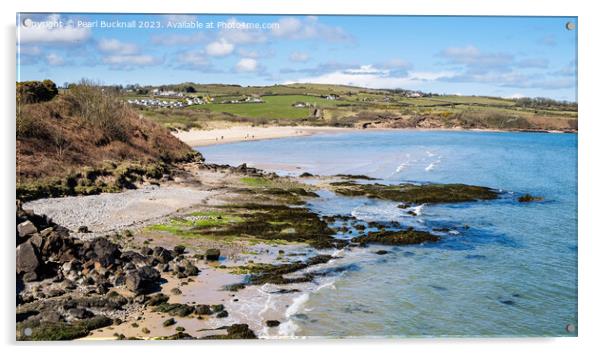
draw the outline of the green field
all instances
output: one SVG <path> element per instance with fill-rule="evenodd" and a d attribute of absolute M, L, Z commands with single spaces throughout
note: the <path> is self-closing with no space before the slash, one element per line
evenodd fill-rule
<path fill-rule="evenodd" d="M 196 92 L 185 93 L 187 97 L 209 97 L 213 99 L 212 103 L 178 108 L 138 107 L 143 115 L 171 129 L 209 129 L 218 122 L 257 125 L 284 125 L 297 124 L 326 126 L 415 128 L 465 128 L 535 130 L 554 130 L 575 131 L 577 127 L 577 104 L 541 99 L 534 100 L 524 99 L 518 100 L 485 96 L 467 96 L 424 94 L 419 97 L 408 97 L 410 92 L 399 90 L 382 90 L 340 85 L 310 84 L 277 85 L 269 86 L 250 86 L 182 83 L 184 84 L 161 86 L 166 89 L 182 92 L 186 88 L 193 87 Z M 220 103 L 229 100 L 243 100 L 247 97 L 260 97 L 264 103 Z M 337 95 L 337 100 L 327 100 L 322 96 Z M 310 107 L 293 107 L 298 102 L 306 103 Z M 144 98 L 149 96 L 133 94 L 128 97 Z"/>
<path fill-rule="evenodd" d="M 292 105 L 298 102 L 302 102 L 311 104 L 321 108 L 331 108 L 344 103 L 350 104 L 352 102 L 328 100 L 324 98 L 305 95 L 280 95 L 278 96 L 261 96 L 265 103 L 247 103 L 227 104 L 215 103 L 204 105 L 199 105 L 191 106 L 190 109 L 194 109 L 209 110 L 215 112 L 223 112 L 233 114 L 241 117 L 256 118 L 283 119 L 292 120 L 306 118 L 312 115 L 313 109 L 307 107 L 301 108 L 297 108 Z"/>

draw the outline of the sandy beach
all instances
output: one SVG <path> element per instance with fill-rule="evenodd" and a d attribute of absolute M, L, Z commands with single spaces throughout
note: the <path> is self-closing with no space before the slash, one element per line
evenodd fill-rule
<path fill-rule="evenodd" d="M 303 126 L 281 126 L 259 127 L 245 125 L 243 126 L 236 126 L 225 128 L 206 130 L 194 129 L 187 131 L 178 131 L 173 133 L 177 138 L 189 145 L 194 147 L 237 142 L 281 138 L 299 136 L 305 136 L 322 133 L 348 132 L 358 130 L 354 128 L 325 127 Z"/>
<path fill-rule="evenodd" d="M 195 147 L 249 141 L 253 141 L 311 135 L 329 133 L 342 133 L 349 132 L 366 131 L 366 129 L 341 127 L 292 126 L 272 126 L 260 127 L 248 125 L 238 125 L 222 128 L 213 128 L 205 130 L 197 129 L 193 129 L 186 131 L 180 131 L 172 132 L 173 135 L 190 146 Z M 451 132 L 455 131 L 480 132 L 513 132 L 513 130 L 491 129 L 473 128 L 475 129 L 453 128 L 390 128 L 380 127 L 378 128 L 370 128 L 369 131 L 390 131 L 394 130 L 415 131 L 446 131 Z M 565 133 L 564 131 L 554 130 L 540 131 L 543 133 Z"/>

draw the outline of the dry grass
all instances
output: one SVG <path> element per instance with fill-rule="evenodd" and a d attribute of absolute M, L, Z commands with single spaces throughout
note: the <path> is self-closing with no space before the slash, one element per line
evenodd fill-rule
<path fill-rule="evenodd" d="M 86 166 L 91 167 L 101 166 L 107 160 L 116 162 L 133 161 L 144 163 L 156 162 L 169 163 L 190 159 L 194 154 L 191 148 L 172 136 L 168 130 L 153 122 L 145 119 L 119 100 L 116 93 L 105 91 L 88 82 L 83 82 L 47 102 L 24 104 L 19 105 L 17 117 L 17 183 L 48 177 L 63 177 Z"/>

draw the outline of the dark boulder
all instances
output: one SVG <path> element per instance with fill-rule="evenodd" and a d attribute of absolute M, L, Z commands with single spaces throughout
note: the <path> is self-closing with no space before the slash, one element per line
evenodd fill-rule
<path fill-rule="evenodd" d="M 266 323 L 267 326 L 270 327 L 278 327 L 280 325 L 280 321 L 276 320 L 267 320 Z"/>
<path fill-rule="evenodd" d="M 121 255 L 121 253 L 118 246 L 110 241 L 103 237 L 98 237 L 93 242 L 93 250 L 96 256 L 96 261 L 100 263 L 103 267 L 107 267 L 115 262 Z"/>
<path fill-rule="evenodd" d="M 522 203 L 526 203 L 539 201 L 543 201 L 544 198 L 539 196 L 534 196 L 530 194 L 526 193 L 528 194 L 523 195 L 518 198 L 518 202 Z"/>
<path fill-rule="evenodd" d="M 88 233 L 90 232 L 88 227 L 86 226 L 79 226 L 77 230 L 78 233 Z"/>
<path fill-rule="evenodd" d="M 185 264 L 184 273 L 187 276 L 194 276 L 198 275 L 199 271 L 198 267 L 190 263 Z"/>
<path fill-rule="evenodd" d="M 90 318 L 94 317 L 94 314 L 90 311 L 86 309 L 82 308 L 72 308 L 67 311 L 68 315 L 75 319 L 83 319 Z"/>
<path fill-rule="evenodd" d="M 40 251 L 41 254 L 44 258 L 53 259 L 59 258 L 62 249 L 66 249 L 68 245 L 65 244 L 65 238 L 58 232 L 51 232 L 44 240 L 43 246 Z"/>
<path fill-rule="evenodd" d="M 29 280 L 29 281 L 37 279 L 37 272 L 42 262 L 38 251 L 35 247 L 31 242 L 27 241 L 19 245 L 16 249 L 16 273 L 23 276 L 24 280 Z"/>
<path fill-rule="evenodd" d="M 218 261 L 221 253 L 219 249 L 208 249 L 205 254 L 205 259 L 209 261 Z"/>
<path fill-rule="evenodd" d="M 185 246 L 182 245 L 178 245 L 174 247 L 174 252 L 177 254 L 175 255 L 180 255 L 184 254 L 185 250 Z"/>
<path fill-rule="evenodd" d="M 155 269 L 148 266 L 144 266 L 140 268 L 129 273 L 125 277 L 125 284 L 127 289 L 137 294 L 152 291 L 157 289 L 159 285 L 160 277 L 160 273 Z"/>
<path fill-rule="evenodd" d="M 159 293 L 149 297 L 148 300 L 147 304 L 150 306 L 155 306 L 165 303 L 169 300 L 169 296 L 166 295 L 162 293 Z"/>
<path fill-rule="evenodd" d="M 123 262 L 127 263 L 131 263 L 135 265 L 136 266 L 141 267 L 145 265 L 148 265 L 148 258 L 141 254 L 133 251 L 126 251 L 122 253 L 120 258 Z"/>
<path fill-rule="evenodd" d="M 218 304 L 216 305 L 210 305 L 212 312 L 214 312 L 214 313 L 223 311 L 225 307 L 224 306 L 223 304 Z"/>
<path fill-rule="evenodd" d="M 195 308 L 194 313 L 197 315 L 210 315 L 213 313 L 209 305 L 197 305 Z"/>
<path fill-rule="evenodd" d="M 155 247 L 153 250 L 153 256 L 159 263 L 164 264 L 174 259 L 174 257 L 170 251 L 165 249 L 162 247 Z"/>
<path fill-rule="evenodd" d="M 256 339 L 257 337 L 251 329 L 250 330 L 247 324 L 232 324 L 227 330 L 227 335 L 229 339 Z"/>
<path fill-rule="evenodd" d="M 170 318 L 166 320 L 163 322 L 163 326 L 165 327 L 168 327 L 174 325 L 176 322 L 174 318 Z"/>

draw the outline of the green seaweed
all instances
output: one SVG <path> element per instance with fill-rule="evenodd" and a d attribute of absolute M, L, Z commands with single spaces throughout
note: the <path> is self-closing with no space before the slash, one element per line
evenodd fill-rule
<path fill-rule="evenodd" d="M 61 322 L 57 323 L 46 323 L 38 321 L 25 321 L 17 324 L 17 340 L 45 341 L 58 340 L 71 340 L 87 336 L 92 330 L 111 325 L 114 322 L 109 318 L 105 316 L 97 316 L 92 318 L 83 320 L 76 321 L 72 323 Z M 25 329 L 31 329 L 30 335 L 25 334 Z"/>
<path fill-rule="evenodd" d="M 261 204 L 245 204 L 241 205 L 228 205 L 207 211 L 197 212 L 190 215 L 203 215 L 208 217 L 198 220 L 190 220 L 188 216 L 183 218 L 174 218 L 165 224 L 150 225 L 146 230 L 167 232 L 182 237 L 209 237 L 222 240 L 237 239 L 244 239 L 252 243 L 257 242 L 265 242 L 279 244 L 291 242 L 307 243 L 316 247 L 332 247 L 334 240 L 331 236 L 334 232 L 325 221 L 321 220 L 316 213 L 302 207 L 292 207 L 285 205 Z"/>

